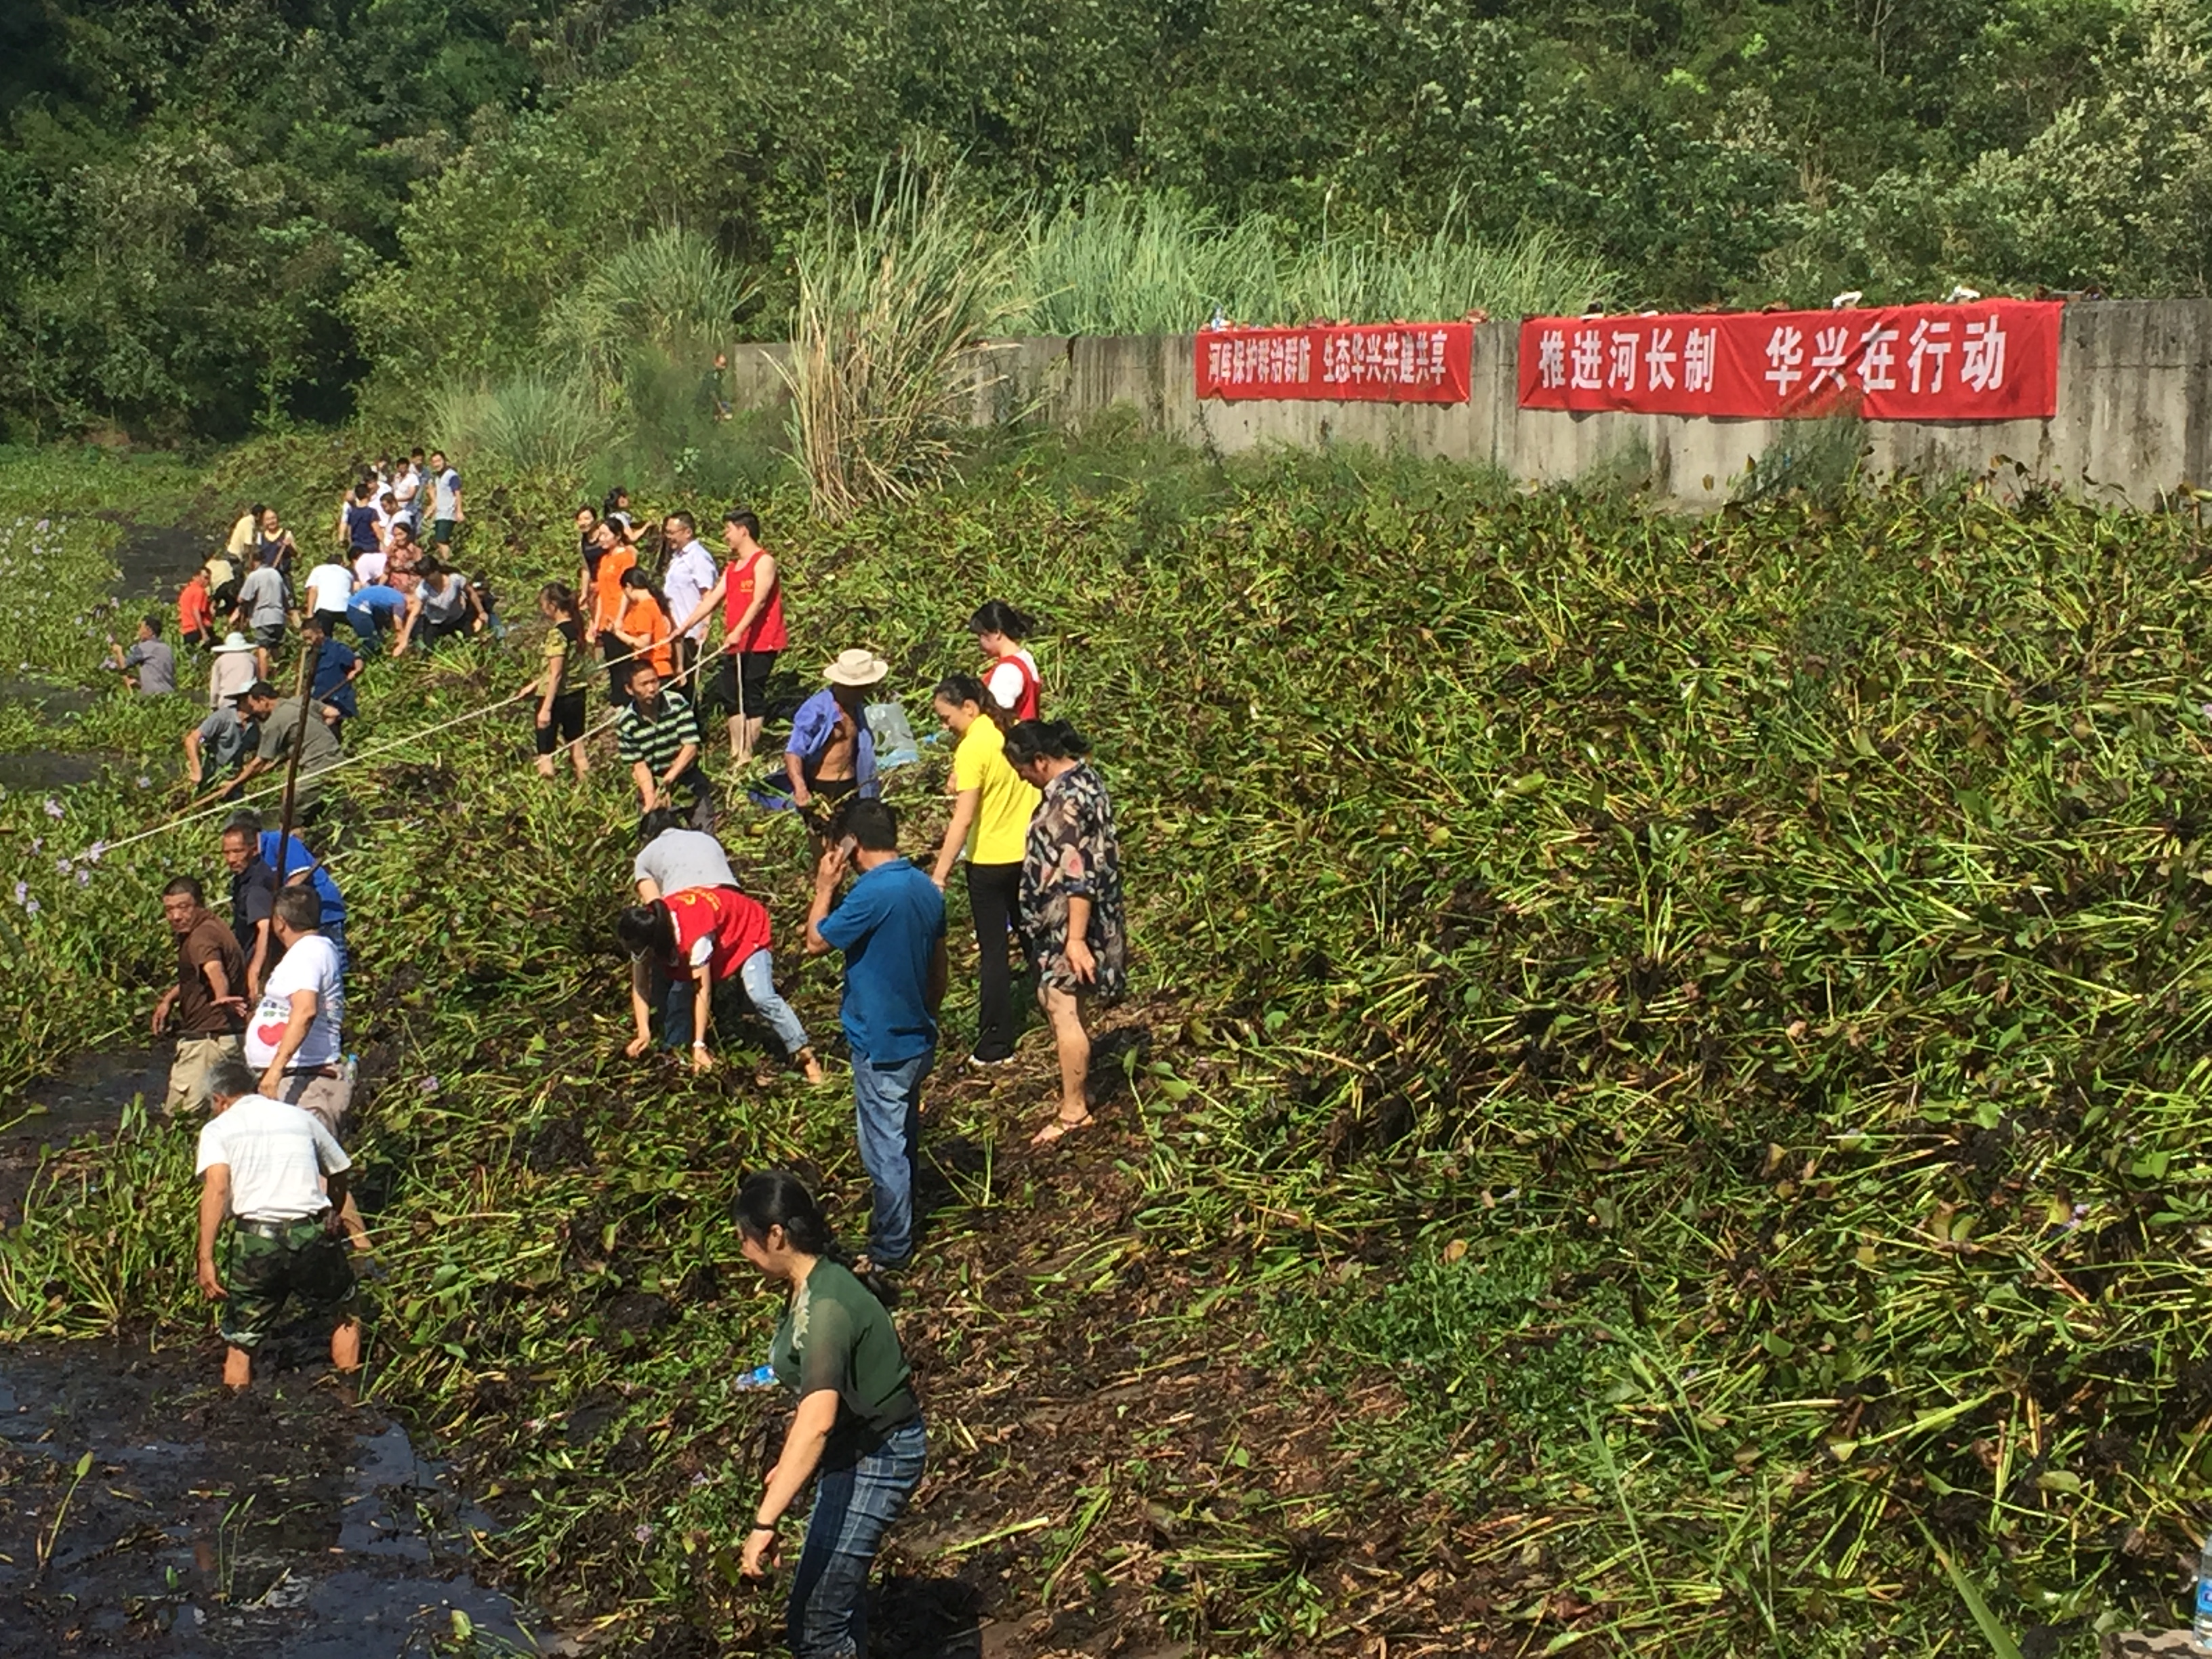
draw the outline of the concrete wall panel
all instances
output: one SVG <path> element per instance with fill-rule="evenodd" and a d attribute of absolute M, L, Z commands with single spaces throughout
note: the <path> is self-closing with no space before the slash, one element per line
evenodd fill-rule
<path fill-rule="evenodd" d="M 1644 477 L 1669 502 L 1692 510 L 1725 503 L 1752 463 L 1792 434 L 1795 423 L 1628 414 L 1524 410 L 1517 408 L 1517 326 L 1498 321 L 1477 329 L 1468 404 L 1442 405 L 1312 402 L 1201 402 L 1195 397 L 1192 337 L 1047 338 L 994 343 L 979 350 L 973 368 L 971 417 L 981 423 L 1024 415 L 1074 426 L 1118 406 L 1133 410 L 1146 428 L 1231 453 L 1268 445 L 1365 447 L 1496 466 L 1525 484 L 1557 483 L 1613 471 Z M 1864 422 L 1865 465 L 1873 477 L 1988 475 L 2001 490 L 2033 480 L 2116 506 L 2149 509 L 2179 485 L 2212 486 L 2212 301 L 2091 302 L 2069 306 L 2061 331 L 2059 410 L 2051 420 L 1988 423 Z M 788 399 L 776 366 L 782 345 L 746 345 L 731 350 L 732 398 L 740 407 L 777 408 Z"/>

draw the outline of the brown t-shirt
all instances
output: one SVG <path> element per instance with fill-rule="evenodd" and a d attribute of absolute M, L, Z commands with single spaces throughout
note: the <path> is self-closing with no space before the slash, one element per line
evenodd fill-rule
<path fill-rule="evenodd" d="M 244 1030 L 244 1016 L 216 1004 L 203 968 L 210 961 L 219 964 L 233 997 L 245 995 L 246 963 L 233 930 L 204 907 L 197 913 L 191 930 L 178 940 L 179 994 L 174 1007 L 174 1030 L 183 1037 L 235 1035 Z"/>

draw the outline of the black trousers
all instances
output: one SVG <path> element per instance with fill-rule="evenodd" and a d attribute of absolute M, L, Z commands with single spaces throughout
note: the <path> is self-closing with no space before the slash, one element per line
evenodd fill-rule
<path fill-rule="evenodd" d="M 1018 1029 L 1012 1003 L 1008 933 L 1018 917 L 1021 864 L 1016 863 L 980 865 L 971 862 L 966 866 L 968 890 L 979 954 L 979 1012 L 975 1056 L 985 1060 L 1002 1060 L 1013 1051 Z"/>

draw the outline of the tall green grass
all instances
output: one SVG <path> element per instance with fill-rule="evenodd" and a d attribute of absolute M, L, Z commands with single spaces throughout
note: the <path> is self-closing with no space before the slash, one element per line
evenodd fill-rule
<path fill-rule="evenodd" d="M 792 394 L 791 435 L 817 516 L 834 521 L 872 503 L 906 500 L 951 471 L 966 410 L 983 369 L 969 356 L 976 342 L 1018 313 L 1013 250 L 976 219 L 953 189 L 933 189 L 914 170 L 882 174 L 870 210 L 861 215 L 830 214 L 800 246 L 790 359 L 783 370 Z"/>
<path fill-rule="evenodd" d="M 543 346 L 552 362 L 587 375 L 604 387 L 619 387 L 639 362 L 695 366 L 694 374 L 704 369 L 758 288 L 755 279 L 727 261 L 708 237 L 680 227 L 663 226 L 629 238 L 617 238 L 556 301 L 544 331 Z"/>
<path fill-rule="evenodd" d="M 1470 237 L 1451 215 L 1425 238 L 1329 234 L 1297 240 L 1263 216 L 1224 222 L 1174 194 L 1102 192 L 1030 216 L 1021 229 L 1022 286 L 1030 297 L 1012 319 L 1021 331 L 1038 334 L 1131 335 L 1187 333 L 1204 326 L 1217 313 L 1244 324 L 1457 319 L 1478 309 L 1500 318 L 1577 312 L 1609 297 L 1614 281 L 1602 264 L 1550 229 L 1532 229 L 1501 244 Z"/>
<path fill-rule="evenodd" d="M 481 456 L 520 471 L 565 478 L 580 477 L 592 459 L 621 430 L 617 419 L 599 404 L 580 377 L 549 372 L 524 374 L 492 385 L 447 388 L 434 398 L 430 409 L 438 441 L 450 454 Z"/>

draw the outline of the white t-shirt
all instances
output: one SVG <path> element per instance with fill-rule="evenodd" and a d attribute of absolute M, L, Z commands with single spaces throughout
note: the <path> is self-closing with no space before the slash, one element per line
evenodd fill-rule
<path fill-rule="evenodd" d="M 714 585 L 718 574 L 712 554 L 701 541 L 694 537 L 671 560 L 665 574 L 663 585 L 672 623 L 679 623 L 690 613 Z M 703 642 L 712 619 L 708 615 L 686 632 L 686 637 Z"/>
<path fill-rule="evenodd" d="M 265 981 L 262 996 L 243 1037 L 246 1062 L 258 1072 L 266 1068 L 280 1046 L 290 1018 L 290 995 L 296 991 L 313 990 L 318 996 L 317 1012 L 306 1036 L 287 1065 L 295 1070 L 333 1064 L 340 1056 L 344 997 L 342 974 L 335 945 L 319 933 L 301 937 L 288 951 Z"/>
<path fill-rule="evenodd" d="M 230 1214 L 241 1219 L 268 1221 L 299 1220 L 321 1214 L 331 1206 L 322 1177 L 350 1169 L 349 1158 L 324 1125 L 307 1110 L 256 1093 L 240 1097 L 202 1127 L 198 1139 L 196 1176 L 217 1164 L 228 1166 L 230 1182 Z"/>
<path fill-rule="evenodd" d="M 682 828 L 664 830 L 635 856 L 633 881 L 653 880 L 664 896 L 674 892 L 704 887 L 740 885 L 719 842 L 709 833 Z"/>
<path fill-rule="evenodd" d="M 354 575 L 359 586 L 365 586 L 382 581 L 388 569 L 388 554 L 383 550 L 362 553 L 355 559 Z"/>
<path fill-rule="evenodd" d="M 413 501 L 420 488 L 420 477 L 410 463 L 406 470 L 400 473 L 392 480 L 391 489 L 398 506 L 404 508 Z"/>
<path fill-rule="evenodd" d="M 342 612 L 346 609 L 353 587 L 353 573 L 343 564 L 333 562 L 317 565 L 306 579 L 310 613 L 329 611 Z"/>
<path fill-rule="evenodd" d="M 985 679 L 987 689 L 1001 708 L 1011 710 L 1018 707 L 1025 684 L 1021 671 L 1010 663 L 1000 663 Z M 1027 649 L 1018 648 L 1012 653 L 1028 668 L 1031 679 L 1038 678 L 1034 658 Z"/>
<path fill-rule="evenodd" d="M 449 467 L 436 476 L 434 483 L 434 520 L 448 520 L 454 519 L 461 483 L 458 471 Z"/>

